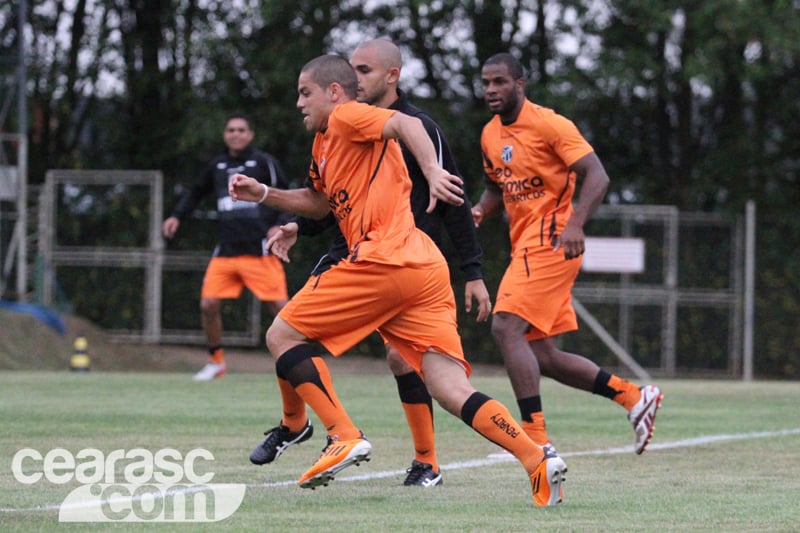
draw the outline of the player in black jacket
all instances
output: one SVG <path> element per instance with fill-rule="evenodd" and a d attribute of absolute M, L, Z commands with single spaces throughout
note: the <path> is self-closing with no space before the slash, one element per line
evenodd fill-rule
<path fill-rule="evenodd" d="M 490 296 L 485 286 L 480 266 L 482 250 L 478 242 L 471 211 L 471 204 L 467 199 L 460 207 L 438 201 L 434 212 L 426 213 L 430 199 L 428 183 L 412 154 L 403 145 L 403 154 L 412 181 L 411 206 L 417 226 L 428 234 L 441 249 L 443 226 L 459 255 L 461 270 L 465 279 L 465 296 L 466 310 L 471 313 L 474 299 L 477 304 L 477 321 L 486 321 L 491 310 Z M 405 95 L 397 86 L 401 69 L 401 54 L 396 45 L 384 38 L 363 43 L 352 54 L 350 62 L 358 74 L 358 100 L 380 107 L 394 109 L 420 119 L 433 142 L 440 160 L 440 165 L 454 175 L 460 175 L 450 149 L 440 128 L 431 117 L 408 101 Z M 400 397 L 415 446 L 415 456 L 403 485 L 428 487 L 440 485 L 442 478 L 436 456 L 431 397 L 422 379 L 403 359 L 397 351 L 387 344 L 387 360 L 396 380 Z M 268 244 L 274 254 L 288 262 L 288 251 L 296 241 L 298 234 L 318 234 L 324 227 L 336 225 L 330 217 L 321 222 L 297 217 L 271 238 Z M 260 464 L 271 462 L 289 445 L 301 442 L 309 437 L 308 427 L 297 433 L 292 433 L 282 424 L 267 432 L 267 439 L 251 453 L 251 461 Z M 311 273 L 317 277 L 349 255 L 346 241 L 337 228 L 337 235 L 327 254 L 322 257 Z"/>
<path fill-rule="evenodd" d="M 218 242 L 206 271 L 201 292 L 201 310 L 202 326 L 207 338 L 210 361 L 193 377 L 198 381 L 208 381 L 226 374 L 226 367 L 222 342 L 221 300 L 239 297 L 245 285 L 262 301 L 267 302 L 274 315 L 288 302 L 285 274 L 280 260 L 267 252 L 266 241 L 290 216 L 254 202 L 233 202 L 228 192 L 228 178 L 237 173 L 249 175 L 272 187 L 287 188 L 287 182 L 277 158 L 267 153 L 254 149 L 251 145 L 255 134 L 249 116 L 236 113 L 227 118 L 223 138 L 227 148 L 210 162 L 203 174 L 181 197 L 168 218 L 164 221 L 162 230 L 165 237 L 173 238 L 182 221 L 191 214 L 205 196 L 213 194 L 216 202 L 219 234 Z"/>

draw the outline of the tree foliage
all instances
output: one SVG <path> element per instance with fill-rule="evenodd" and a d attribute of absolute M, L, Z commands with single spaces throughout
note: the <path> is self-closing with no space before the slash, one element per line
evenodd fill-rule
<path fill-rule="evenodd" d="M 765 220 L 759 232 L 757 340 L 771 373 L 800 376 L 800 357 L 791 327 L 785 327 L 773 316 L 796 316 L 798 289 L 796 252 L 789 236 L 800 234 L 800 223 L 794 215 L 799 200 L 800 146 L 800 7 L 791 0 L 748 2 L 682 0 L 625 2 L 621 0 L 376 0 L 372 2 L 307 0 L 203 0 L 29 0 L 27 19 L 30 182 L 40 183 L 49 168 L 157 168 L 166 172 L 167 202 L 175 201 L 171 192 L 192 178 L 220 146 L 221 125 L 227 113 L 243 109 L 256 117 L 257 145 L 278 155 L 298 186 L 308 162 L 309 137 L 302 128 L 295 109 L 297 72 L 304 62 L 323 52 L 348 54 L 361 39 L 387 35 L 403 48 L 406 64 L 402 86 L 443 125 L 460 163 L 470 197 L 476 198 L 482 188 L 478 135 L 488 116 L 481 99 L 478 79 L 481 62 L 498 51 L 512 51 L 529 70 L 529 97 L 572 118 L 592 142 L 612 178 L 609 203 L 673 204 L 682 210 L 740 213 L 748 200 L 755 199 Z M 501 223 L 481 231 L 486 250 L 487 279 L 495 284 L 504 266 L 507 243 L 493 235 L 504 231 Z M 0 5 L 0 43 L 10 51 L 17 45 L 16 4 Z M 302 244 L 297 253 L 312 258 L 325 248 L 324 242 Z M 495 353 L 490 341 L 475 339 L 485 353 Z M 703 261 L 713 263 L 713 246 Z M 687 320 L 702 330 L 704 320 Z"/>

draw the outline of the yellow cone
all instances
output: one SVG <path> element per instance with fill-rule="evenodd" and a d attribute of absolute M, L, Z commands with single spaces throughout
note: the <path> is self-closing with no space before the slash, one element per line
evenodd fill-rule
<path fill-rule="evenodd" d="M 74 344 L 74 351 L 70 361 L 70 370 L 74 372 L 88 372 L 90 369 L 90 359 L 88 353 L 88 341 L 83 335 L 76 337 Z"/>

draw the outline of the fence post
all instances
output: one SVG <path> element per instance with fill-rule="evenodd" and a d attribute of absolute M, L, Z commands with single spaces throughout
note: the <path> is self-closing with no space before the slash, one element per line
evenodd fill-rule
<path fill-rule="evenodd" d="M 743 381 L 753 381 L 753 342 L 754 320 L 754 288 L 756 241 L 755 235 L 756 211 L 755 201 L 750 200 L 746 203 L 745 216 L 745 269 L 744 292 L 744 327 L 743 350 Z"/>

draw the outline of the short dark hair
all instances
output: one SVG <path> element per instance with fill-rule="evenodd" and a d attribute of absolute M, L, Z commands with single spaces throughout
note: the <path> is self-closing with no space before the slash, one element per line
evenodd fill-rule
<path fill-rule="evenodd" d="M 225 121 L 226 126 L 231 120 L 235 119 L 239 119 L 243 120 L 247 123 L 247 127 L 251 130 L 254 130 L 254 124 L 253 120 L 251 116 L 245 113 L 241 112 L 233 112 L 228 115 Z"/>
<path fill-rule="evenodd" d="M 504 52 L 495 54 L 490 57 L 484 62 L 484 66 L 503 64 L 508 68 L 509 72 L 513 79 L 525 79 L 525 70 L 521 62 L 516 57 L 509 53 Z"/>
<path fill-rule="evenodd" d="M 326 54 L 313 59 L 304 65 L 300 72 L 308 72 L 312 80 L 321 87 L 327 87 L 333 83 L 338 83 L 343 89 L 346 95 L 351 99 L 355 99 L 357 94 L 358 82 L 357 76 L 354 69 L 346 59 L 338 55 L 332 54 Z"/>

